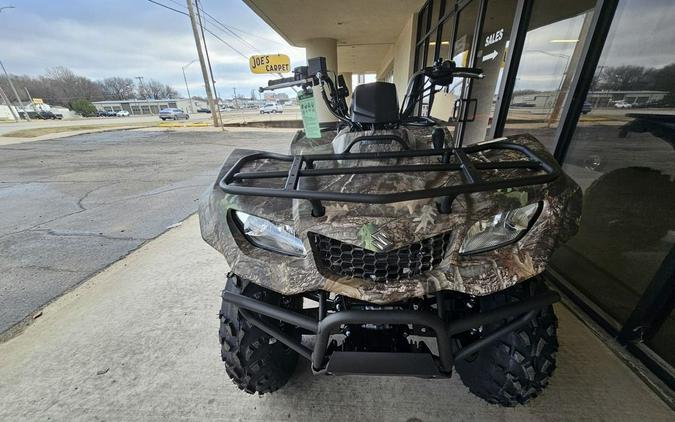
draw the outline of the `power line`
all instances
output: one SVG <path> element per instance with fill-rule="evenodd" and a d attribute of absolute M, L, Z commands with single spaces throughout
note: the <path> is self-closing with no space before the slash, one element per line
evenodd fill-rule
<path fill-rule="evenodd" d="M 228 32 L 246 44 L 250 47 L 257 51 L 256 47 L 229 29 L 228 25 L 224 24 L 208 13 L 204 10 L 202 6 L 196 5 L 199 12 L 205 15 L 205 20 L 209 20 L 212 24 L 213 23 L 222 28 L 220 29 Z M 242 53 L 230 44 L 221 39 L 221 41 L 227 44 L 231 48 L 236 51 L 241 55 Z M 175 0 L 167 0 L 177 5 L 183 6 Z M 206 31 L 210 33 L 215 36 L 216 35 L 208 30 Z M 176 9 L 170 8 L 172 10 L 176 11 Z M 154 0 L 153 3 L 157 4 Z"/>
<path fill-rule="evenodd" d="M 249 46 L 250 47 L 255 51 L 258 52 L 257 48 L 252 44 L 237 34 L 233 31 L 226 25 L 221 22 L 217 19 L 205 11 L 204 11 L 203 7 L 198 5 L 199 10 L 206 16 L 208 17 L 218 25 L 238 39 Z"/>
<path fill-rule="evenodd" d="M 207 32 L 226 45 L 231 49 L 244 58 L 248 61 L 248 57 L 229 43 L 207 28 L 202 28 Z M 167 9 L 181 14 L 189 17 L 189 14 L 180 10 L 174 8 L 161 3 L 154 0 L 146 0 L 152 3 Z"/>
<path fill-rule="evenodd" d="M 257 38 L 280 45 L 286 47 L 288 43 L 281 42 L 252 33 L 246 31 L 231 25 L 225 24 L 221 22 L 217 19 L 208 13 L 200 6 L 201 11 L 207 16 L 227 30 L 228 32 L 232 32 L 232 30 Z M 237 34 L 233 34 L 233 35 L 255 49 L 255 47 L 247 41 L 242 38 Z M 183 5 L 176 0 L 166 0 L 177 5 L 183 7 Z"/>
<path fill-rule="evenodd" d="M 184 15 L 189 17 L 189 14 L 180 10 L 176 9 L 166 5 L 153 0 L 146 0 L 152 3 L 162 7 L 173 11 Z"/>

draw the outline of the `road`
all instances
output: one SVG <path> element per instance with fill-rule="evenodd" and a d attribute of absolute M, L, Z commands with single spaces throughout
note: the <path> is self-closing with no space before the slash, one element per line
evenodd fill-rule
<path fill-rule="evenodd" d="M 0 147 L 0 276 L 0 333 L 21 321 L 43 305 L 154 237 L 195 211 L 198 197 L 213 180 L 220 164 L 229 151 L 237 146 L 285 151 L 292 134 L 286 129 L 261 133 L 248 131 L 204 132 L 139 131 L 135 130 L 82 135 L 54 140 L 30 142 Z"/>
<path fill-rule="evenodd" d="M 106 125 L 134 125 L 144 123 L 154 123 L 159 121 L 158 116 L 130 116 L 128 117 L 104 117 L 86 118 L 63 120 L 33 120 L 30 122 L 0 122 L 0 136 L 18 130 L 48 127 L 81 126 L 85 125 L 89 126 Z M 224 123 L 231 123 L 247 121 L 300 119 L 301 115 L 298 107 L 287 107 L 282 114 L 268 114 L 262 115 L 256 110 L 244 110 L 224 111 L 221 113 Z M 190 115 L 188 122 L 202 121 L 211 122 L 211 115 L 204 113 L 196 113 Z"/>

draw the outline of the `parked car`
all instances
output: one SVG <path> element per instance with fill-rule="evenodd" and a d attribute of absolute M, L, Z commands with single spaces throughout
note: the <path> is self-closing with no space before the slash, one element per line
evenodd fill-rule
<path fill-rule="evenodd" d="M 592 110 L 592 106 L 590 102 L 586 101 L 585 101 L 582 106 L 582 114 L 587 114 L 591 112 Z"/>
<path fill-rule="evenodd" d="M 283 113 L 283 108 L 280 104 L 274 103 L 265 103 L 259 110 L 260 114 L 279 113 Z"/>
<path fill-rule="evenodd" d="M 50 111 L 22 111 L 19 113 L 23 118 L 27 114 L 30 119 L 54 120 L 58 119 L 59 120 L 63 119 L 63 115 L 59 113 L 54 113 Z"/>
<path fill-rule="evenodd" d="M 96 117 L 105 117 L 107 116 L 107 112 L 103 110 L 98 110 L 96 113 Z M 89 116 L 84 116 L 84 115 L 82 116 L 87 117 Z"/>
<path fill-rule="evenodd" d="M 623 100 L 619 100 L 614 103 L 614 107 L 620 109 L 628 109 L 632 108 L 632 104 L 630 103 L 628 103 Z"/>
<path fill-rule="evenodd" d="M 115 117 L 117 116 L 117 112 L 115 111 L 106 111 L 105 114 L 106 117 Z"/>
<path fill-rule="evenodd" d="M 116 113 L 117 118 L 118 117 L 128 117 L 130 115 L 129 111 L 125 110 L 121 110 Z"/>
<path fill-rule="evenodd" d="M 211 113 L 211 110 L 209 108 L 203 107 L 202 108 L 198 108 L 197 111 L 199 113 Z"/>
<path fill-rule="evenodd" d="M 159 116 L 162 121 L 169 119 L 173 120 L 184 119 L 189 119 L 189 115 L 182 110 L 177 108 L 167 108 L 160 110 Z"/>

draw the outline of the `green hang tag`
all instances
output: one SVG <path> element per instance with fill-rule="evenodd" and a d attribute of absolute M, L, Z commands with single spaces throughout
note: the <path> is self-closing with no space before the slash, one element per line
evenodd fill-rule
<path fill-rule="evenodd" d="M 298 101 L 301 111 L 303 124 L 306 138 L 313 139 L 321 138 L 321 134 L 320 129 L 315 100 L 312 91 L 308 91 L 298 94 Z"/>

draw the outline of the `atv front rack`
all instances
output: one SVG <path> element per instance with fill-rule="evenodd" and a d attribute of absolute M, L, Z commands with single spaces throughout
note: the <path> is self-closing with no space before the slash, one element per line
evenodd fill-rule
<path fill-rule="evenodd" d="M 382 204 L 430 198 L 443 198 L 439 205 L 440 212 L 449 214 L 452 202 L 459 194 L 479 192 L 549 183 L 559 177 L 562 171 L 555 161 L 538 155 L 527 146 L 505 141 L 498 141 L 459 148 L 454 148 L 381 152 L 303 155 L 286 155 L 267 152 L 252 153 L 238 160 L 219 182 L 220 189 L 229 194 L 300 199 L 310 200 L 312 206 L 312 215 L 319 218 L 326 212 L 320 201 L 352 202 L 374 204 Z M 427 189 L 387 193 L 357 193 L 307 190 L 297 188 L 301 177 L 370 174 L 411 173 L 409 172 L 460 172 L 464 177 L 464 183 Z M 342 160 L 370 160 L 430 157 L 438 156 L 439 164 L 417 164 L 315 168 L 315 163 Z M 471 160 L 469 154 L 495 150 L 516 151 L 522 154 L 523 159 L 517 160 L 484 162 Z M 259 160 L 267 160 L 291 163 L 288 170 L 270 171 L 240 172 L 242 168 Z M 510 170 L 514 169 L 528 170 L 544 174 L 502 178 L 492 175 L 489 180 L 482 177 L 481 170 Z M 248 186 L 240 182 L 260 179 L 285 179 L 284 188 Z M 451 162 L 452 157 L 458 162 Z"/>

